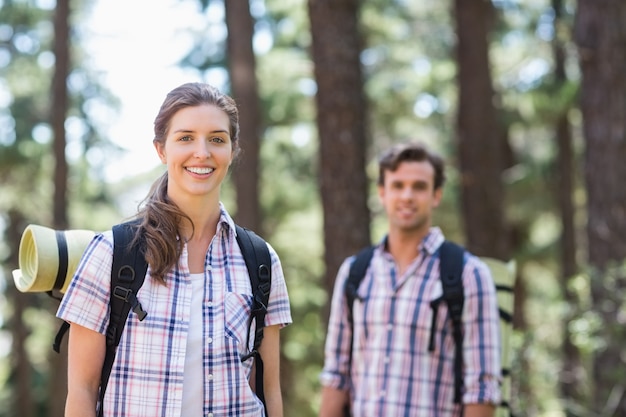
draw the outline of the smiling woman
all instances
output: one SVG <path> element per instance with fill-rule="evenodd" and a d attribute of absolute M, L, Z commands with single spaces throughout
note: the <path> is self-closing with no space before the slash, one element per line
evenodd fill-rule
<path fill-rule="evenodd" d="M 115 155 L 108 164 L 106 179 L 112 182 L 148 171 L 158 166 L 158 158 L 145 158 L 153 152 L 150 145 L 152 118 L 162 97 L 175 86 L 189 81 L 200 81 L 198 71 L 180 68 L 179 63 L 193 46 L 193 33 L 211 23 L 217 25 L 223 24 L 223 16 L 218 5 L 213 5 L 204 13 L 199 10 L 199 2 L 174 0 L 138 0 L 129 2 L 122 0 L 97 0 L 80 30 L 85 43 L 85 49 L 90 56 L 90 67 L 100 75 L 99 81 L 120 101 L 119 115 L 100 107 L 90 114 L 104 136 L 110 139 L 126 151 L 123 155 Z M 212 74 L 210 82 L 220 88 L 226 80 L 217 72 Z"/>
<path fill-rule="evenodd" d="M 155 138 L 155 146 L 162 162 L 167 165 L 169 174 L 168 194 L 179 206 L 192 200 L 198 198 L 206 199 L 208 204 L 218 203 L 221 183 L 226 176 L 238 149 L 238 141 L 236 137 L 231 139 L 229 115 L 214 105 L 200 105 L 202 106 L 187 107 L 177 111 L 169 122 L 169 131 L 163 143 L 161 138 Z"/>
<path fill-rule="evenodd" d="M 133 221 L 131 246 L 142 255 L 148 266 L 143 286 L 131 294 L 148 312 L 136 321 L 129 318 L 120 338 L 108 381 L 100 380 L 105 359 L 110 296 L 118 296 L 118 287 L 111 291 L 111 275 L 113 267 L 113 233 L 99 233 L 89 244 L 62 300 L 57 315 L 70 324 L 68 351 L 68 392 L 65 417 L 151 417 L 157 415 L 195 416 L 200 415 L 235 415 L 243 417 L 283 417 L 279 367 L 280 358 L 279 329 L 292 322 L 286 285 L 278 256 L 271 246 L 261 239 L 260 244 L 268 254 L 269 297 L 266 302 L 262 342 L 251 356 L 250 335 L 257 333 L 253 288 L 246 261 L 238 242 L 245 231 L 237 227 L 220 199 L 220 187 L 239 148 L 239 113 L 234 99 L 205 83 L 185 83 L 169 92 L 159 109 L 154 124 L 154 148 L 167 169 L 154 183 Z"/>

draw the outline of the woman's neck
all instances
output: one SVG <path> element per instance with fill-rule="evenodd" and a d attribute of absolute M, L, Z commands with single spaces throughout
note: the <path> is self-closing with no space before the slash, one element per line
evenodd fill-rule
<path fill-rule="evenodd" d="M 219 202 L 215 203 L 207 203 L 201 204 L 188 202 L 188 204 L 178 205 L 181 209 L 190 219 L 183 219 L 180 229 L 180 232 L 187 241 L 194 240 L 210 240 L 216 232 L 217 227 L 221 214 Z"/>

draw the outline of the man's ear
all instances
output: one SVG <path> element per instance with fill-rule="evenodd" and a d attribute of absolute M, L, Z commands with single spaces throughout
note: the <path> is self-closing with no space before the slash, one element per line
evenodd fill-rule
<path fill-rule="evenodd" d="M 165 164 L 166 164 L 166 156 L 164 147 L 165 146 L 160 143 L 161 142 L 153 141 L 153 144 L 162 163 Z"/>
<path fill-rule="evenodd" d="M 385 190 L 384 191 L 384 186 L 380 185 L 377 185 L 377 193 L 380 201 L 382 202 L 384 198 L 384 194 Z"/>
<path fill-rule="evenodd" d="M 433 207 L 437 207 L 440 205 L 443 195 L 443 187 L 439 187 L 438 189 L 434 190 Z"/>

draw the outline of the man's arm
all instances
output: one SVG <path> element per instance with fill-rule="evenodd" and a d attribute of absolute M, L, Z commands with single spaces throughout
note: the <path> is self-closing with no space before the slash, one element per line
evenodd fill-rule
<path fill-rule="evenodd" d="M 466 404 L 464 407 L 464 417 L 493 417 L 495 414 L 495 406 L 491 404 Z"/>
<path fill-rule="evenodd" d="M 465 393 L 463 395 L 463 401 L 466 405 L 466 410 L 472 405 L 494 408 L 491 404 L 498 404 L 501 398 L 500 385 L 501 372 L 500 351 L 500 320 L 495 287 L 488 267 L 476 257 L 470 256 L 467 261 L 463 276 L 465 296 L 464 327 L 463 352 Z"/>
<path fill-rule="evenodd" d="M 491 404 L 466 404 L 464 408 L 464 417 L 493 417 L 495 413 L 495 407 Z"/>
<path fill-rule="evenodd" d="M 345 417 L 344 411 L 346 406 L 348 405 L 348 392 L 344 390 L 340 390 L 332 387 L 322 387 L 321 402 L 319 417 Z"/>
<path fill-rule="evenodd" d="M 350 374 L 352 337 L 352 327 L 348 319 L 348 314 L 344 288 L 351 262 L 344 261 L 338 273 L 333 291 L 325 347 L 325 357 L 324 368 L 320 377 L 322 383 L 321 400 L 319 417 L 345 417 L 345 409 L 349 401 L 348 391 Z"/>

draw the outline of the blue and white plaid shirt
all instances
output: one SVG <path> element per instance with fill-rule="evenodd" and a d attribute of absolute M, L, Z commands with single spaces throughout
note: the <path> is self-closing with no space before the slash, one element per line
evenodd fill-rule
<path fill-rule="evenodd" d="M 399 276 L 393 259 L 385 249 L 384 241 L 376 248 L 369 268 L 358 290 L 359 298 L 354 303 L 354 344 L 350 366 L 350 349 L 353 331 L 348 321 L 347 308 L 344 287 L 353 258 L 346 259 L 339 271 L 335 285 L 325 351 L 325 364 L 321 377 L 322 385 L 350 391 L 353 417 L 457 417 L 461 415 L 461 406 L 454 403 L 454 343 L 450 321 L 446 318 L 447 306 L 443 302 L 438 310 L 434 352 L 428 351 L 433 312 L 429 303 L 442 295 L 438 250 L 445 239 L 439 228 L 432 229 L 419 247 L 419 254 L 403 274 Z M 464 345 L 464 386 L 463 403 L 498 403 L 500 396 L 499 316 L 495 289 L 487 266 L 476 257 L 469 255 L 466 259 L 463 274 L 465 298 L 463 317 Z"/>
<path fill-rule="evenodd" d="M 185 247 L 177 266 L 168 273 L 165 286 L 150 279 L 150 269 L 144 284 L 138 293 L 138 298 L 148 315 L 141 323 L 131 311 L 119 345 L 104 399 L 104 417 L 180 417 L 183 394 L 183 381 L 188 327 L 190 323 L 192 288 Z M 202 312 L 203 321 L 204 405 L 203 415 L 260 417 L 264 415 L 263 406 L 249 386 L 252 359 L 242 363 L 240 357 L 247 352 L 252 340 L 246 343 L 252 298 L 251 286 L 244 260 L 236 240 L 234 223 L 223 207 L 216 234 L 206 254 L 204 296 Z M 57 313 L 59 318 L 105 334 L 109 321 L 110 280 L 113 250 L 112 233 L 108 231 L 95 237 L 87 249 Z M 280 261 L 274 250 L 270 247 L 272 262 L 272 282 L 268 310 L 265 320 L 266 326 L 279 325 L 283 326 L 291 323 L 289 299 Z"/>

